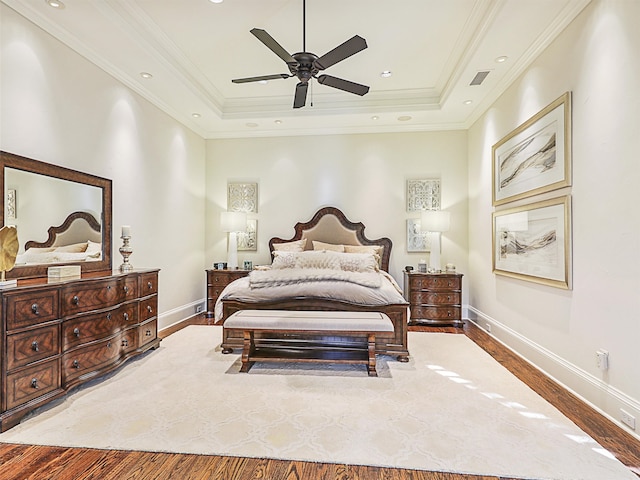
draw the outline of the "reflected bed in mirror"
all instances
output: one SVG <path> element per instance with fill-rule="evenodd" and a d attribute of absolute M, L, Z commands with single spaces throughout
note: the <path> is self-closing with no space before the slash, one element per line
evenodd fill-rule
<path fill-rule="evenodd" d="M 48 266 L 64 264 L 80 264 L 82 271 L 96 271 L 111 270 L 111 243 L 112 227 L 111 223 L 112 189 L 111 180 L 5 152 L 0 152 L 2 172 L 0 179 L 2 195 L 2 225 L 13 225 L 17 227 L 20 246 L 16 266 L 6 275 L 10 278 L 46 276 Z"/>

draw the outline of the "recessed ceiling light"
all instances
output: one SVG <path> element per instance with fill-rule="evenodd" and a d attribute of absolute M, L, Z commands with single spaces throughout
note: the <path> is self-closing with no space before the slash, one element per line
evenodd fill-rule
<path fill-rule="evenodd" d="M 153 77 L 153 75 L 147 72 L 141 72 L 140 75 L 142 78 L 149 79 Z"/>
<path fill-rule="evenodd" d="M 63 3 L 59 0 L 45 0 L 46 3 L 50 6 L 54 8 L 60 9 L 64 9 L 65 7 L 64 3 Z"/>
<path fill-rule="evenodd" d="M 265 85 L 269 82 L 266 80 L 261 80 L 256 83 L 258 83 L 264 85 Z"/>
<path fill-rule="evenodd" d="M 379 116 L 375 115 L 370 118 L 375 121 L 379 119 Z"/>
<path fill-rule="evenodd" d="M 274 123 L 279 125 L 282 124 L 282 120 L 276 119 L 278 120 L 274 120 Z"/>
<path fill-rule="evenodd" d="M 212 3 L 218 4 L 223 2 L 223 0 L 208 0 Z"/>
<path fill-rule="evenodd" d="M 465 105 L 469 105 L 473 103 L 473 101 L 471 100 L 466 100 L 463 102 Z"/>
<path fill-rule="evenodd" d="M 412 119 L 412 117 L 407 115 L 406 115 L 396 118 L 400 121 L 407 121 Z"/>
<path fill-rule="evenodd" d="M 500 56 L 495 59 L 495 62 L 500 63 L 506 62 L 505 61 L 509 58 L 506 56 Z"/>
<path fill-rule="evenodd" d="M 380 75 L 383 78 L 388 78 L 392 76 L 392 72 L 387 70 L 383 71 L 382 71 Z"/>
<path fill-rule="evenodd" d="M 249 122 L 245 124 L 247 125 L 245 126 L 252 128 L 258 127 L 258 124 L 253 122 Z"/>
<path fill-rule="evenodd" d="M 193 114 L 192 112 L 192 117 L 196 118 L 200 118 L 201 116 L 202 115 L 196 112 L 194 112 Z"/>

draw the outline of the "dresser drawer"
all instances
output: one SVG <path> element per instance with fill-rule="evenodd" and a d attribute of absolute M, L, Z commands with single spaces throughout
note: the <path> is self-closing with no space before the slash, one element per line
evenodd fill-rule
<path fill-rule="evenodd" d="M 60 382 L 59 357 L 44 363 L 7 375 L 6 394 L 6 408 L 10 409 L 56 390 L 60 388 Z"/>
<path fill-rule="evenodd" d="M 141 348 L 148 343 L 156 340 L 157 336 L 157 321 L 158 320 L 154 319 L 138 327 L 138 344 L 139 348 Z"/>
<path fill-rule="evenodd" d="M 140 302 L 139 319 L 140 324 L 146 320 L 147 320 L 156 316 L 157 312 L 157 296 L 153 296 L 145 299 Z"/>
<path fill-rule="evenodd" d="M 461 296 L 460 292 L 434 291 L 410 291 L 410 303 L 414 305 L 459 305 L 461 302 Z"/>
<path fill-rule="evenodd" d="M 156 294 L 158 291 L 158 275 L 156 271 L 151 273 L 147 273 L 140 276 L 139 292 L 139 296 L 142 297 L 149 295 Z"/>
<path fill-rule="evenodd" d="M 63 350 L 67 350 L 76 346 L 110 336 L 137 322 L 137 304 L 133 303 L 123 305 L 114 309 L 96 314 L 86 315 L 65 321 L 62 328 L 62 338 Z"/>
<path fill-rule="evenodd" d="M 110 339 L 84 347 L 79 348 L 73 351 L 63 354 L 62 359 L 62 369 L 63 383 L 68 382 L 87 373 L 92 372 L 100 368 L 105 367 L 114 362 L 119 358 L 123 349 L 121 336 L 118 335 Z"/>
<path fill-rule="evenodd" d="M 7 329 L 11 330 L 26 327 L 53 320 L 58 319 L 58 289 L 43 291 L 34 291 L 26 293 L 6 296 L 6 310 L 5 317 L 7 320 Z"/>
<path fill-rule="evenodd" d="M 59 325 L 51 325 L 51 326 L 7 336 L 7 370 L 11 370 L 48 357 L 54 356 L 59 354 Z"/>
<path fill-rule="evenodd" d="M 430 275 L 426 276 L 416 277 L 411 278 L 411 290 L 461 290 L 461 278 L 459 277 L 449 276 Z"/>
<path fill-rule="evenodd" d="M 461 320 L 461 308 L 458 306 L 412 306 L 410 308 L 412 320 L 426 319 L 433 320 Z"/>
<path fill-rule="evenodd" d="M 114 279 L 103 280 L 72 285 L 64 288 L 62 291 L 61 307 L 63 316 L 67 316 L 82 312 L 100 308 L 108 307 L 125 301 L 131 290 L 128 283 L 125 278 L 112 278 Z"/>

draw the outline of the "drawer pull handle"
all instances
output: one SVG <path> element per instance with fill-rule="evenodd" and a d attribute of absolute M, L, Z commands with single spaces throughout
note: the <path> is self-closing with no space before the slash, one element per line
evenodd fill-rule
<path fill-rule="evenodd" d="M 153 310 L 151 306 L 149 304 L 147 307 L 148 312 L 151 313 L 153 312 Z"/>
<path fill-rule="evenodd" d="M 451 297 L 449 294 L 447 297 L 448 302 L 449 301 L 451 301 Z"/>
<path fill-rule="evenodd" d="M 74 328 L 73 332 L 75 336 L 79 338 L 80 334 L 79 328 Z"/>
<path fill-rule="evenodd" d="M 149 281 L 148 284 L 147 283 L 149 289 L 153 289 L 153 285 L 152 282 Z"/>
<path fill-rule="evenodd" d="M 37 303 L 33 303 L 31 307 L 32 312 L 36 315 L 38 315 L 40 314 L 39 309 L 39 307 Z"/>
<path fill-rule="evenodd" d="M 106 287 L 108 291 L 110 291 L 112 287 L 111 285 L 107 285 L 107 287 Z"/>
<path fill-rule="evenodd" d="M 78 305 L 79 303 L 79 297 L 76 295 L 75 294 L 72 298 L 72 302 L 74 305 Z"/>
<path fill-rule="evenodd" d="M 31 347 L 33 351 L 38 352 L 39 350 L 39 346 L 37 341 L 33 341 Z"/>
<path fill-rule="evenodd" d="M 152 331 L 150 330 L 146 330 L 145 335 L 148 336 L 152 336 Z"/>
<path fill-rule="evenodd" d="M 124 320 L 127 321 L 129 320 L 129 315 L 126 311 L 124 314 Z"/>
<path fill-rule="evenodd" d="M 111 348 L 112 344 L 110 341 L 107 343 L 107 348 Z"/>
<path fill-rule="evenodd" d="M 80 368 L 79 362 L 78 360 L 74 360 L 72 364 L 73 368 L 78 369 Z"/>
<path fill-rule="evenodd" d="M 123 347 L 127 347 L 128 345 L 128 341 L 127 339 L 123 339 L 122 341 L 122 345 Z"/>
<path fill-rule="evenodd" d="M 124 287 L 124 292 L 127 293 L 129 292 L 129 288 L 126 284 Z"/>
<path fill-rule="evenodd" d="M 452 312 L 450 311 L 447 312 L 449 317 L 453 316 L 452 315 Z"/>
<path fill-rule="evenodd" d="M 39 388 L 38 384 L 38 380 L 37 378 L 33 378 L 31 381 L 31 387 L 35 389 Z"/>
<path fill-rule="evenodd" d="M 109 321 L 110 321 L 112 317 L 111 313 L 109 313 L 106 315 L 106 319 Z"/>

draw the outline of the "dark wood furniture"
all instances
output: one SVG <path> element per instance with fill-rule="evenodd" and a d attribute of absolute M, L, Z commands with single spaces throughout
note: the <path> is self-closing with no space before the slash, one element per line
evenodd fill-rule
<path fill-rule="evenodd" d="M 51 226 L 48 230 L 48 237 L 46 241 L 42 242 L 38 242 L 34 240 L 30 240 L 25 243 L 25 249 L 56 246 L 60 244 L 60 238 L 64 239 L 66 235 L 71 235 L 71 239 L 68 244 L 90 240 L 98 242 L 101 242 L 101 225 L 90 213 L 79 211 L 73 212 L 58 226 Z M 73 234 L 74 228 L 83 232 L 90 232 L 90 234 L 86 234 L 76 239 L 78 234 Z M 89 235 L 95 237 L 90 239 Z"/>
<path fill-rule="evenodd" d="M 108 179 L 9 153 L 0 150 L 0 193 L 5 191 L 6 176 L 9 169 L 42 177 L 51 177 L 58 182 L 63 181 L 75 186 L 80 185 L 99 189 L 101 201 L 101 211 L 96 216 L 101 223 L 101 235 L 102 255 L 98 260 L 88 262 L 84 261 L 78 263 L 81 267 L 82 272 L 97 271 L 111 271 L 112 267 L 111 251 L 112 229 L 112 181 Z M 11 270 L 5 273 L 8 278 L 21 278 L 46 276 L 48 267 L 56 264 L 50 263 L 37 264 L 17 265 Z M 5 199 L 4 194 L 0 196 L 0 211 L 5 212 Z M 42 230 L 43 236 L 51 225 L 39 225 L 38 229 Z M 56 189 L 56 193 L 51 195 L 50 202 L 56 202 L 56 195 L 61 191 Z M 38 221 L 38 215 L 33 215 L 29 219 L 29 223 Z M 0 218 L 0 227 L 5 226 L 4 214 Z M 70 213 L 63 212 L 65 217 L 71 213 L 81 209 L 75 207 Z"/>
<path fill-rule="evenodd" d="M 211 269 L 210 269 L 206 269 L 207 283 L 207 305 L 206 318 L 214 318 L 214 311 L 216 302 L 220 294 L 227 285 L 233 281 L 249 274 L 248 270 Z"/>
<path fill-rule="evenodd" d="M 0 364 L 0 431 L 5 431 L 18 423 L 22 417 L 37 407 L 64 395 L 69 389 L 113 370 L 129 359 L 159 345 L 157 333 L 158 283 L 158 269 L 150 269 L 126 273 L 88 272 L 80 278 L 52 282 L 45 278 L 18 280 L 18 287 L 0 290 L 2 346 Z"/>
<path fill-rule="evenodd" d="M 377 376 L 376 363 L 376 336 L 393 333 L 393 325 L 387 316 L 378 312 L 357 313 L 341 312 L 322 312 L 263 310 L 243 310 L 235 313 L 225 321 L 226 328 L 242 331 L 243 337 L 242 365 L 240 372 L 247 373 L 256 361 L 267 362 L 287 362 L 361 364 L 366 365 L 369 376 Z M 275 346 L 256 346 L 255 339 L 256 333 L 297 335 L 302 334 L 330 334 L 336 336 L 367 335 L 367 343 L 361 348 L 355 347 L 340 349 L 326 349 L 319 347 L 294 349 Z"/>
<path fill-rule="evenodd" d="M 461 315 L 462 291 L 462 274 L 441 273 L 437 274 L 404 271 L 404 296 L 410 303 L 410 324 L 444 325 L 463 326 Z"/>
<path fill-rule="evenodd" d="M 406 302 L 382 305 L 367 305 L 355 304 L 343 301 L 313 297 L 298 297 L 289 299 L 257 302 L 249 302 L 223 298 L 223 321 L 238 310 L 257 309 L 324 311 L 349 311 L 380 312 L 386 314 L 393 323 L 394 331 L 391 336 L 376 338 L 376 353 L 396 356 L 400 362 L 408 362 L 408 306 Z M 325 207 L 316 212 L 310 221 L 296 223 L 294 237 L 287 239 L 273 238 L 269 241 L 270 251 L 274 250 L 273 245 L 277 243 L 285 243 L 307 238 L 307 246 L 311 245 L 313 240 L 327 243 L 357 245 L 373 245 L 382 247 L 381 268 L 388 272 L 392 243 L 388 237 L 375 240 L 368 239 L 364 233 L 365 226 L 361 222 L 355 223 L 347 219 L 343 212 L 334 207 Z M 319 334 L 312 333 L 298 335 L 286 334 L 265 338 L 258 334 L 254 337 L 257 344 L 262 344 L 279 342 L 280 346 L 293 345 L 297 348 L 312 345 L 321 345 L 325 348 L 334 347 L 338 349 L 362 345 L 366 340 L 365 334 L 338 338 L 329 334 Z M 223 336 L 222 347 L 224 354 L 243 347 L 244 339 L 241 331 L 227 329 L 223 327 Z"/>

